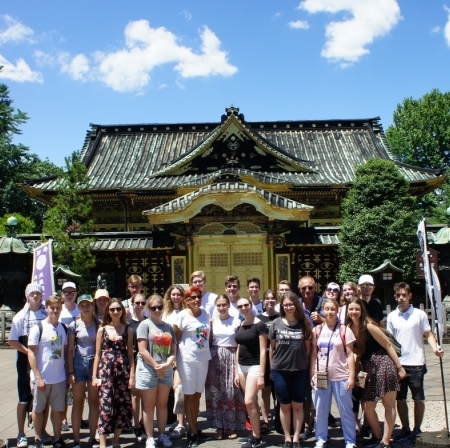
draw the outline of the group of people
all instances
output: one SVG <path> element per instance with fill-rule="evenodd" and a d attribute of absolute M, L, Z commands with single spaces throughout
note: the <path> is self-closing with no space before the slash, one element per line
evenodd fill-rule
<path fill-rule="evenodd" d="M 362 275 L 357 283 L 329 284 L 321 297 L 317 292 L 314 277 L 300 277 L 297 296 L 287 280 L 279 282 L 276 292 L 268 289 L 260 300 L 261 282 L 257 277 L 248 278 L 246 297 L 241 296 L 240 278 L 231 274 L 225 278 L 225 294 L 218 295 L 207 291 L 205 273 L 194 271 L 186 290 L 180 285 L 171 285 L 163 297 L 153 294 L 146 298 L 142 293 L 142 279 L 135 274 L 128 278 L 129 300 L 110 297 L 106 289 L 97 290 L 94 296 L 78 293 L 75 283 L 65 282 L 61 294 L 48 297 L 43 301 L 41 284 L 31 283 L 26 287 L 26 305 L 13 319 L 9 342 L 18 352 L 17 362 L 19 403 L 17 408 L 18 430 L 17 448 L 29 446 L 24 432 L 27 411 L 32 403 L 36 448 L 51 440 L 45 429 L 49 409 L 54 432 L 53 447 L 66 448 L 60 432 L 67 427 L 67 396 L 73 395 L 72 413 L 73 447 L 80 448 L 80 431 L 83 424 L 89 428 L 89 446 L 105 448 L 108 435 L 112 435 L 113 448 L 118 448 L 121 431 L 133 428 L 137 440 L 146 440 L 146 448 L 173 446 L 171 440 L 187 435 L 189 447 L 195 447 L 208 436 L 196 428 L 201 396 L 205 391 L 207 423 L 216 430 L 215 439 L 237 439 L 239 431 L 251 426 L 251 435 L 240 440 L 242 448 L 257 448 L 262 445 L 262 435 L 269 431 L 270 397 L 274 390 L 279 406 L 279 418 L 284 436 L 283 448 L 300 448 L 301 441 L 316 435 L 316 448 L 323 448 L 327 441 L 332 397 L 338 406 L 346 448 L 355 448 L 357 431 L 363 436 L 371 433 L 370 445 L 377 448 L 389 447 L 396 416 L 396 403 L 402 425 L 398 438 L 419 436 L 424 412 L 424 359 L 422 350 L 424 334 L 437 356 L 444 356 L 430 328 L 426 314 L 412 306 L 410 287 L 402 281 L 393 290 L 399 307 L 387 316 L 387 329 L 402 345 L 401 355 L 396 352 L 384 328 L 383 305 L 373 297 L 374 281 L 370 275 Z M 167 432 L 168 398 L 172 390 L 179 400 L 175 426 Z M 406 399 L 408 387 L 415 403 L 414 428 L 409 427 Z M 382 433 L 375 408 L 379 400 L 385 408 L 384 428 Z M 82 420 L 84 401 L 87 393 L 89 417 L 87 422 Z M 159 437 L 154 437 L 154 410 Z M 364 415 L 362 425 L 359 418 L 360 404 Z"/>

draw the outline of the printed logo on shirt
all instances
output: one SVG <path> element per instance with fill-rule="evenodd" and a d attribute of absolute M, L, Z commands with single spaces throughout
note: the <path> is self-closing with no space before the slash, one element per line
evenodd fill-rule
<path fill-rule="evenodd" d="M 151 332 L 153 336 L 154 345 L 153 348 L 154 352 L 158 354 L 162 359 L 166 360 L 171 350 L 172 340 L 170 333 L 160 331 L 152 330 Z"/>
<path fill-rule="evenodd" d="M 195 342 L 197 348 L 201 349 L 205 348 L 205 344 L 207 343 L 208 329 L 206 324 L 202 324 L 202 325 L 196 328 L 196 335 L 198 339 Z"/>
<path fill-rule="evenodd" d="M 54 327 L 53 331 L 56 333 L 52 335 L 51 340 L 51 348 L 50 346 L 51 354 L 49 360 L 52 361 L 56 360 L 60 360 L 62 356 L 62 349 L 63 345 L 62 336 L 58 334 L 57 330 Z"/>

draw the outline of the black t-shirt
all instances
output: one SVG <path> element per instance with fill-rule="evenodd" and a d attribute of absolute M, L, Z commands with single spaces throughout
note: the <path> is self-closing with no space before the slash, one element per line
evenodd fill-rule
<path fill-rule="evenodd" d="M 371 318 L 378 323 L 380 323 L 384 318 L 383 306 L 380 300 L 376 298 L 371 298 L 370 302 L 363 301 L 366 307 L 367 312 L 370 318 Z"/>
<path fill-rule="evenodd" d="M 239 346 L 239 351 L 238 356 L 239 364 L 249 366 L 260 364 L 260 347 L 259 336 L 268 333 L 267 326 L 263 321 L 259 321 L 258 323 L 250 325 L 242 325 L 238 328 L 235 339 Z"/>

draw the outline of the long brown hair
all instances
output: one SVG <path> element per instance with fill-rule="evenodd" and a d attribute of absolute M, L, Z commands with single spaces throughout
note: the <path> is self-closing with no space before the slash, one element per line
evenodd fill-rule
<path fill-rule="evenodd" d="M 367 328 L 367 324 L 371 323 L 379 327 L 377 323 L 369 317 L 366 307 L 365 303 L 362 299 L 358 298 L 354 298 L 347 306 L 348 307 L 354 303 L 360 306 L 361 312 L 360 322 L 359 329 L 359 333 L 357 339 L 357 350 L 359 355 L 363 354 L 365 351 L 367 339 L 369 334 L 369 330 Z M 347 315 L 346 323 L 350 329 L 352 329 L 353 323 L 352 319 Z"/>
<path fill-rule="evenodd" d="M 173 313 L 174 309 L 172 300 L 171 299 L 171 293 L 174 289 L 178 289 L 180 293 L 180 311 L 184 309 L 185 307 L 184 297 L 185 291 L 183 287 L 177 284 L 172 284 L 166 291 L 164 295 L 164 300 L 165 312 L 167 316 Z"/>
<path fill-rule="evenodd" d="M 120 306 L 122 310 L 120 318 L 120 323 L 124 325 L 127 325 L 127 318 L 125 308 L 120 299 L 116 298 L 111 298 L 109 302 L 106 307 L 104 316 L 102 322 L 101 326 L 105 326 L 110 324 L 112 321 L 111 316 L 109 312 L 110 306 L 116 303 Z"/>
<path fill-rule="evenodd" d="M 303 310 L 303 307 L 298 297 L 295 293 L 291 291 L 287 291 L 281 299 L 280 304 L 280 316 L 285 318 L 286 314 L 283 306 L 284 300 L 290 300 L 294 304 L 295 310 L 294 316 L 296 320 L 303 323 L 305 340 L 310 340 L 312 337 L 312 331 L 310 323 Z"/>

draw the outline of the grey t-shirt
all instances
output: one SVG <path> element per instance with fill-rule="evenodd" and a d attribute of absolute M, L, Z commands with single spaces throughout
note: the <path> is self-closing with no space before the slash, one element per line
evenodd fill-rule
<path fill-rule="evenodd" d="M 139 339 L 148 339 L 148 350 L 153 359 L 159 364 L 166 362 L 168 357 L 172 355 L 172 345 L 175 340 L 175 337 L 173 329 L 171 325 L 164 322 L 160 325 L 156 325 L 149 317 L 140 323 L 136 335 L 139 343 Z M 145 362 L 142 358 L 140 354 L 137 355 Z"/>
<path fill-rule="evenodd" d="M 298 322 L 292 326 L 286 325 L 283 321 L 281 316 L 272 322 L 269 333 L 269 340 L 276 340 L 273 358 L 272 369 L 283 371 L 298 371 L 308 369 L 308 360 L 306 354 L 304 335 L 304 326 L 303 322 Z"/>
<path fill-rule="evenodd" d="M 98 324 L 94 323 L 90 326 L 86 327 L 85 323 L 80 319 L 75 319 L 68 327 L 68 333 L 72 334 L 75 338 L 74 355 L 78 354 L 84 357 L 91 356 L 95 356 L 96 346 L 96 337 L 98 328 Z"/>

